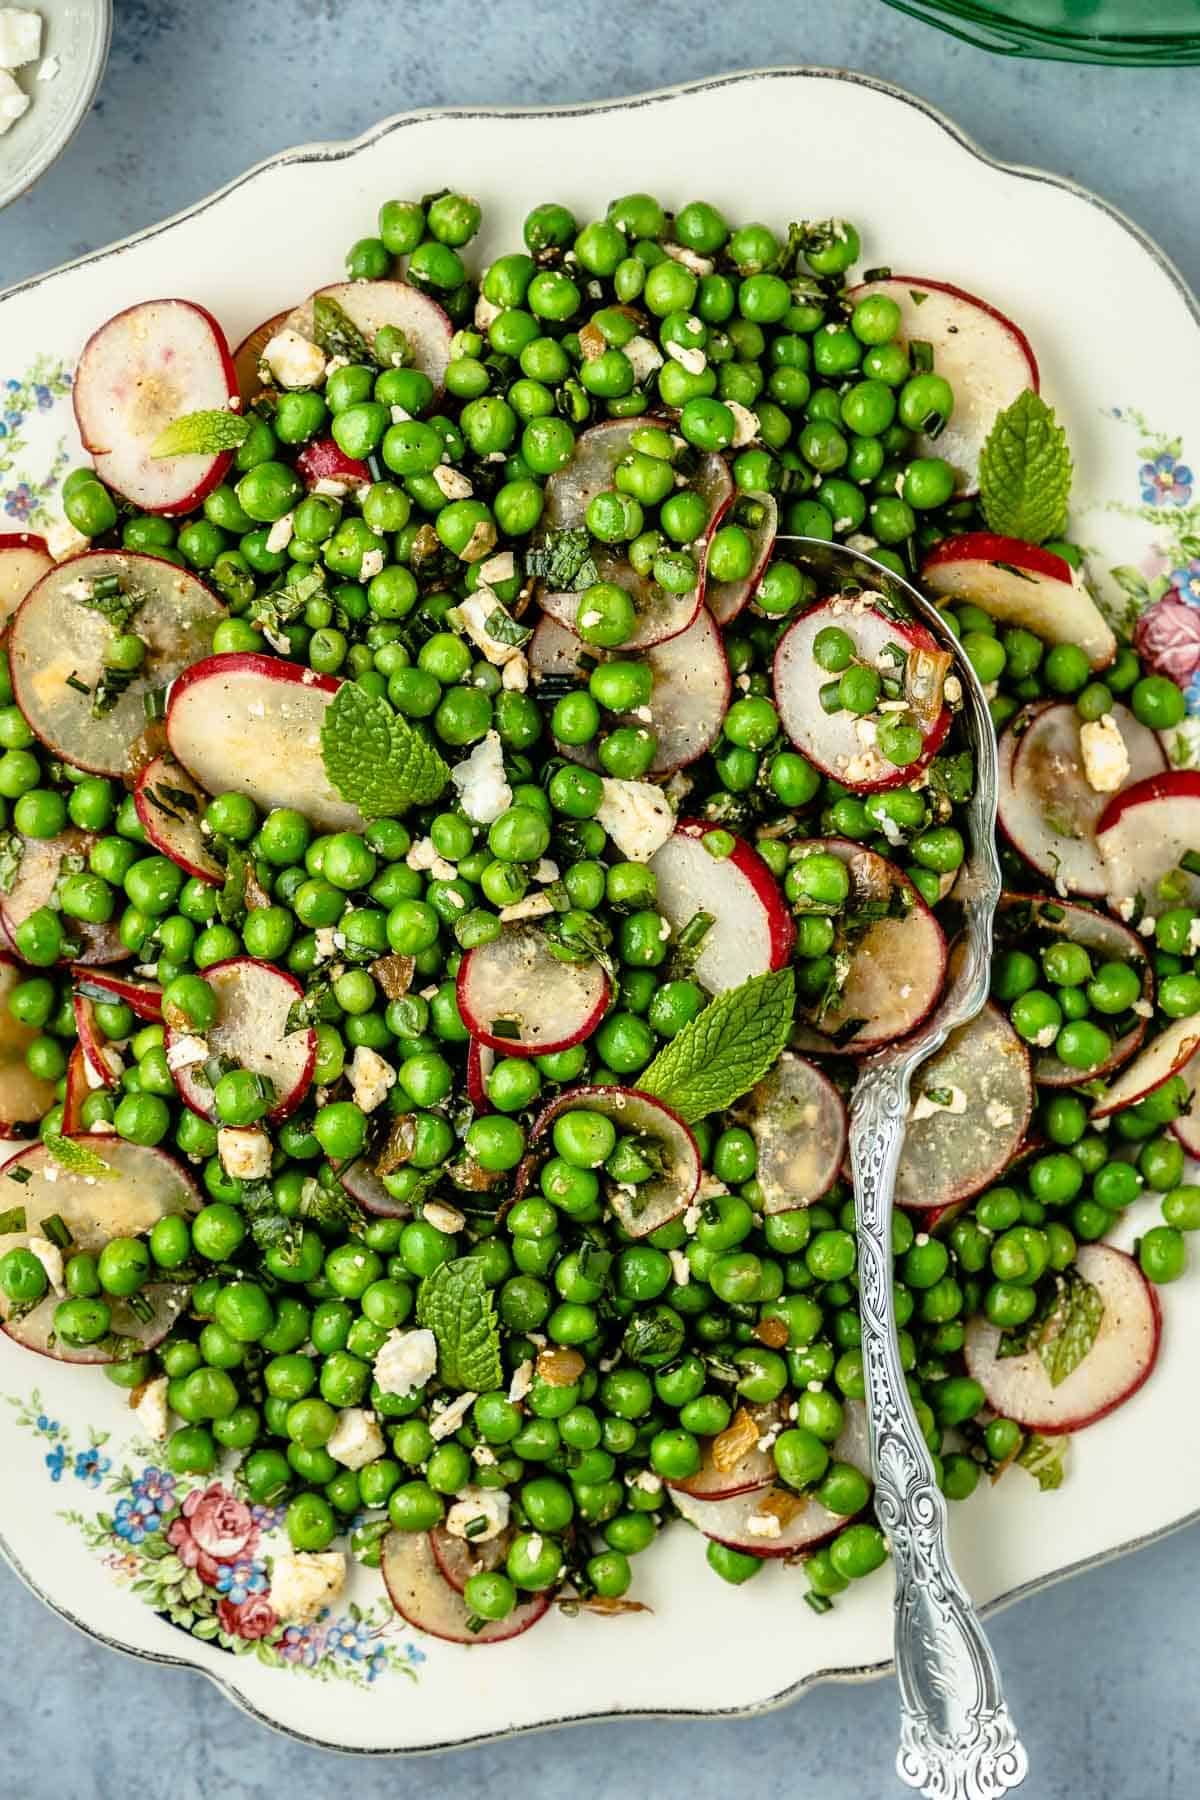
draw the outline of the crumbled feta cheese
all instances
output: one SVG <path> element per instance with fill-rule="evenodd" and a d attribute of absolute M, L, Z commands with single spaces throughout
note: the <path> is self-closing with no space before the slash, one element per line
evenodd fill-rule
<path fill-rule="evenodd" d="M 311 1622 L 336 1598 L 345 1583 L 346 1559 L 343 1552 L 293 1552 L 274 1556 L 269 1596 L 271 1606 L 280 1619 L 290 1623 L 301 1624 Z"/>
<path fill-rule="evenodd" d="M 558 865 L 552 858 L 542 857 L 535 866 L 533 873 L 534 880 L 540 884 L 548 884 L 557 881 L 560 876 L 560 870 Z"/>
<path fill-rule="evenodd" d="M 483 1443 L 478 1443 L 471 1449 L 471 1456 L 474 1463 L 480 1467 L 486 1467 L 495 1466 L 497 1459 L 495 1453 L 490 1446 Z"/>
<path fill-rule="evenodd" d="M 958 706 L 962 700 L 962 685 L 958 677 L 951 675 L 945 678 L 943 685 L 943 698 L 948 706 Z"/>
<path fill-rule="evenodd" d="M 166 1051 L 167 1066 L 172 1072 L 204 1062 L 209 1058 L 209 1044 L 203 1036 L 187 1034 L 173 1037 Z"/>
<path fill-rule="evenodd" d="M 147 1383 L 142 1387 L 135 1400 L 131 1399 L 132 1410 L 140 1428 L 153 1441 L 163 1441 L 168 1435 L 169 1425 L 167 1396 L 169 1383 L 167 1375 L 160 1375 Z"/>
<path fill-rule="evenodd" d="M 712 274 L 715 266 L 711 259 L 700 255 L 683 246 L 671 243 L 666 243 L 661 246 L 666 255 L 700 277 Z"/>
<path fill-rule="evenodd" d="M 686 1232 L 690 1237 L 697 1231 L 703 1215 L 702 1206 L 697 1202 L 689 1206 L 683 1214 L 683 1224 Z"/>
<path fill-rule="evenodd" d="M 1200 948 L 1200 915 L 1192 920 L 1189 926 L 1186 948 L 1187 954 L 1194 955 Z"/>
<path fill-rule="evenodd" d="M 523 1400 L 530 1390 L 534 1373 L 534 1365 L 532 1359 L 525 1359 L 514 1371 L 509 1385 L 508 1398 L 511 1403 L 516 1404 Z"/>
<path fill-rule="evenodd" d="M 674 1249 L 668 1253 L 674 1279 L 676 1286 L 685 1287 L 689 1284 L 691 1277 L 691 1266 L 687 1256 L 681 1249 Z"/>
<path fill-rule="evenodd" d="M 451 768 L 449 777 L 458 791 L 466 816 L 477 824 L 490 825 L 512 804 L 512 789 L 505 775 L 501 741 L 497 731 L 492 729 L 476 744 L 470 754 Z"/>
<path fill-rule="evenodd" d="M 4 135 L 28 109 L 31 103 L 29 98 L 22 90 L 12 75 L 5 70 L 0 69 L 0 135 Z"/>
<path fill-rule="evenodd" d="M 873 782 L 889 773 L 889 769 L 876 749 L 869 747 L 846 760 L 844 766 L 839 771 L 848 785 Z"/>
<path fill-rule="evenodd" d="M 426 837 L 415 841 L 406 856 L 406 864 L 410 869 L 420 872 L 430 872 L 436 879 L 453 880 L 457 873 L 455 866 L 438 855 L 430 838 Z"/>
<path fill-rule="evenodd" d="M 327 365 L 325 355 L 317 345 L 290 328 L 285 328 L 270 339 L 263 349 L 262 359 L 277 383 L 285 389 L 301 389 L 315 387 L 324 379 Z"/>
<path fill-rule="evenodd" d="M 759 433 L 759 419 L 754 411 L 735 401 L 726 401 L 726 405 L 734 417 L 735 429 L 731 447 L 737 449 L 750 445 Z"/>
<path fill-rule="evenodd" d="M 385 1448 L 384 1438 L 374 1413 L 361 1407 L 349 1407 L 339 1413 L 337 1423 L 325 1446 L 330 1456 L 350 1470 L 358 1470 L 383 1455 Z"/>
<path fill-rule="evenodd" d="M 513 579 L 516 572 L 514 554 L 510 551 L 504 551 L 490 558 L 480 566 L 480 577 L 483 583 L 490 586 Z"/>
<path fill-rule="evenodd" d="M 502 923 L 510 923 L 544 916 L 554 911 L 554 904 L 548 895 L 543 892 L 529 895 L 519 901 L 501 908 L 498 915 Z"/>
<path fill-rule="evenodd" d="M 436 1372 L 438 1359 L 436 1338 L 430 1329 L 403 1330 L 392 1329 L 375 1357 L 373 1368 L 374 1378 L 382 1393 L 403 1397 L 426 1385 Z"/>
<path fill-rule="evenodd" d="M 1139 999 L 1133 1003 L 1131 1009 L 1138 1017 L 1148 1019 L 1153 1016 L 1153 1006 L 1147 999 Z"/>
<path fill-rule="evenodd" d="M 503 666 L 501 679 L 504 690 L 523 692 L 527 691 L 529 680 L 529 668 L 528 661 L 524 653 L 518 649 L 515 655 L 506 661 Z"/>
<path fill-rule="evenodd" d="M 222 1167 L 228 1175 L 241 1180 L 263 1180 L 270 1172 L 272 1151 L 270 1140 L 264 1131 L 256 1127 L 221 1127 L 218 1132 L 218 1154 Z"/>
<path fill-rule="evenodd" d="M 450 1535 L 474 1544 L 486 1542 L 500 1535 L 508 1527 L 511 1501 L 508 1492 L 502 1489 L 483 1489 L 468 1485 L 459 1492 L 446 1515 L 445 1528 Z"/>
<path fill-rule="evenodd" d="M 374 1050 L 364 1045 L 357 1045 L 347 1070 L 356 1103 L 364 1113 L 370 1113 L 383 1103 L 397 1078 L 396 1069 Z"/>
<path fill-rule="evenodd" d="M 331 926 L 316 929 L 314 936 L 314 959 L 317 964 L 330 960 L 334 956 L 336 947 L 335 940 L 336 935 L 335 928 Z"/>
<path fill-rule="evenodd" d="M 444 1202 L 434 1200 L 425 1203 L 423 1213 L 424 1220 L 440 1232 L 451 1235 L 462 1230 L 466 1223 L 464 1214 L 456 1208 Z"/>
<path fill-rule="evenodd" d="M 647 1468 L 638 1471 L 632 1478 L 629 1485 L 634 1486 L 647 1493 L 656 1493 L 661 1492 L 663 1485 L 663 1479 L 651 1470 Z"/>
<path fill-rule="evenodd" d="M 289 511 L 271 525 L 266 538 L 266 549 L 270 552 L 280 552 L 286 550 L 294 535 L 294 514 Z"/>
<path fill-rule="evenodd" d="M 31 10 L 6 8 L 0 10 L 0 69 L 13 70 L 37 59 L 41 55 L 42 39 L 42 19 L 40 14 Z"/>
<path fill-rule="evenodd" d="M 477 299 L 474 314 L 474 324 L 479 331 L 485 332 L 499 315 L 503 309 L 491 302 L 481 293 Z"/>
<path fill-rule="evenodd" d="M 603 798 L 595 816 L 625 858 L 646 863 L 673 833 L 675 821 L 670 804 L 662 790 L 653 783 L 619 778 L 602 778 Z"/>
<path fill-rule="evenodd" d="M 1085 776 L 1093 790 L 1100 793 L 1115 793 L 1130 775 L 1130 758 L 1118 725 L 1112 713 L 1106 713 L 1100 719 L 1083 722 L 1079 731 L 1081 752 Z"/>
<path fill-rule="evenodd" d="M 394 403 L 390 408 L 390 416 L 392 424 L 396 424 L 408 421 L 412 416 L 407 409 Z"/>
<path fill-rule="evenodd" d="M 939 1094 L 944 1091 L 948 1097 L 944 1100 L 932 1097 L 928 1091 L 920 1093 L 913 1105 L 910 1117 L 911 1122 L 916 1122 L 922 1119 L 944 1113 L 960 1115 L 966 1112 L 966 1096 L 963 1090 L 953 1085 L 949 1085 L 943 1090 L 936 1090 Z"/>
<path fill-rule="evenodd" d="M 763 1539 L 774 1539 L 780 1537 L 782 1529 L 780 1518 L 774 1514 L 756 1513 L 749 1516 L 746 1521 L 747 1532 L 752 1536 Z"/>
<path fill-rule="evenodd" d="M 502 666 L 521 653 L 518 646 L 505 643 L 492 636 L 487 627 L 488 621 L 496 611 L 507 612 L 502 603 L 487 585 L 481 584 L 474 593 L 459 601 L 454 611 L 467 634 L 493 665 Z"/>
<path fill-rule="evenodd" d="M 312 492 L 323 497 L 336 498 L 342 498 L 349 490 L 350 483 L 330 477 L 321 477 L 313 485 Z"/>
<path fill-rule="evenodd" d="M 62 1253 L 58 1246 L 45 1237 L 34 1235 L 28 1239 L 27 1248 L 43 1268 L 50 1286 L 58 1293 L 64 1292 L 64 1267 Z"/>
<path fill-rule="evenodd" d="M 79 531 L 68 521 L 64 519 L 54 521 L 42 532 L 49 553 L 56 563 L 64 561 L 91 548 L 91 540 Z M 0 82 L 0 105 L 2 105 L 3 86 Z"/>
<path fill-rule="evenodd" d="M 993 1099 L 985 1106 L 985 1117 L 989 1125 L 994 1129 L 1000 1130 L 1012 1124 L 1014 1115 L 1011 1107 Z"/>
<path fill-rule="evenodd" d="M 360 565 L 360 580 L 369 582 L 383 570 L 385 560 L 383 551 L 379 549 L 370 549 L 363 554 Z"/>
<path fill-rule="evenodd" d="M 453 1401 L 433 1413 L 429 1421 L 430 1434 L 436 1441 L 440 1441 L 451 1435 L 459 1429 L 478 1395 L 476 1391 L 467 1391 L 460 1395 Z"/>
<path fill-rule="evenodd" d="M 1059 1028 L 1058 1024 L 1048 1024 L 1036 1034 L 1033 1041 L 1040 1048 L 1050 1048 L 1054 1043 L 1057 1037 Z"/>
<path fill-rule="evenodd" d="M 686 346 L 672 340 L 667 345 L 669 356 L 689 373 L 695 375 L 701 374 L 707 366 L 707 356 L 702 348 Z"/>
<path fill-rule="evenodd" d="M 867 747 L 872 747 L 876 744 L 877 728 L 875 721 L 865 716 L 859 716 L 854 719 L 854 731 L 860 743 Z"/>
<path fill-rule="evenodd" d="M 535 1533 L 528 1538 L 527 1550 L 529 1561 L 535 1564 L 540 1559 L 544 1546 L 544 1542 L 541 1534 Z"/>
<path fill-rule="evenodd" d="M 635 380 L 639 385 L 643 383 L 663 364 L 663 357 L 659 348 L 648 338 L 639 334 L 630 339 L 623 347 L 623 352 L 633 368 Z"/>
<path fill-rule="evenodd" d="M 1140 935 L 1147 938 L 1154 935 L 1156 930 L 1156 921 L 1153 916 L 1149 916 L 1142 919 L 1139 923 L 1137 928 Z"/>
<path fill-rule="evenodd" d="M 447 500 L 452 501 L 470 498 L 473 494 L 473 487 L 468 477 L 459 470 L 445 464 L 441 464 L 433 470 L 433 479 Z"/>

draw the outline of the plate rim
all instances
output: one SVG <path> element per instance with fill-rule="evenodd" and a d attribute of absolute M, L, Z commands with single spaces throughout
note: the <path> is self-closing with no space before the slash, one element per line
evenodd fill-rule
<path fill-rule="evenodd" d="M 1200 302 L 1180 269 L 1154 238 L 1117 206 L 1076 181 L 1029 164 L 1007 162 L 990 154 L 958 123 L 927 100 L 890 81 L 855 70 L 811 64 L 757 66 L 602 100 L 534 106 L 434 106 L 390 115 L 351 139 L 318 140 L 274 153 L 196 201 L 152 225 L 0 290 L 0 305 L 69 271 L 95 265 L 182 225 L 273 168 L 296 164 L 346 161 L 399 130 L 432 121 L 508 118 L 567 119 L 608 112 L 629 111 L 680 97 L 718 92 L 732 86 L 769 80 L 825 80 L 860 87 L 911 108 L 939 127 L 959 148 L 991 170 L 1061 190 L 1095 208 L 1123 229 L 1167 277 L 1196 326 L 1200 328 Z M 894 1660 L 813 1670 L 764 1699 L 731 1707 L 639 1707 L 571 1712 L 533 1723 L 492 1730 L 419 1747 L 345 1744 L 300 1729 L 265 1711 L 227 1675 L 192 1657 L 129 1644 L 88 1622 L 44 1591 L 17 1555 L 0 1526 L 0 1552 L 25 1587 L 64 1622 L 105 1647 L 140 1661 L 198 1672 L 253 1720 L 305 1746 L 355 1757 L 419 1757 L 449 1752 L 573 1725 L 632 1719 L 732 1719 L 757 1717 L 784 1707 L 823 1682 L 862 1682 L 892 1673 Z M 1200 1521 L 1200 1505 L 1185 1515 L 1016 1586 L 979 1609 L 987 1619 L 1028 1597 L 1158 1542 Z"/>

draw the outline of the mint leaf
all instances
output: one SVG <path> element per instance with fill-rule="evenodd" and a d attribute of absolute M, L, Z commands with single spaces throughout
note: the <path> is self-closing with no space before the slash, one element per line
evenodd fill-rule
<path fill-rule="evenodd" d="M 549 529 L 539 544 L 526 552 L 525 571 L 527 576 L 543 581 L 549 591 L 558 592 L 583 590 L 597 582 L 599 577 L 592 554 L 590 536 L 584 528 L 567 528 Z"/>
<path fill-rule="evenodd" d="M 24 843 L 19 835 L 11 831 L 0 832 L 0 892 L 10 895 L 16 880 L 24 851 Z"/>
<path fill-rule="evenodd" d="M 1032 1475 L 1042 1492 L 1052 1491 L 1060 1487 L 1065 1475 L 1065 1466 L 1070 1440 L 1067 1436 L 1044 1437 L 1036 1433 L 1032 1433 L 1015 1459 L 1017 1463 Z"/>
<path fill-rule="evenodd" d="M 416 1323 L 433 1331 L 439 1351 L 439 1378 L 449 1387 L 478 1392 L 488 1392 L 502 1386 L 503 1376 L 498 1329 L 491 1291 L 485 1283 L 482 1264 L 477 1258 L 463 1257 L 441 1264 L 421 1282 L 417 1300 Z"/>
<path fill-rule="evenodd" d="M 57 1134 L 47 1134 L 43 1139 L 46 1148 L 53 1159 L 61 1166 L 73 1174 L 85 1177 L 108 1180 L 116 1178 L 117 1171 L 86 1145 L 73 1138 Z"/>
<path fill-rule="evenodd" d="M 150 447 L 150 455 L 156 459 L 188 454 L 214 454 L 237 448 L 248 438 L 253 422 L 251 417 L 221 409 L 199 411 L 181 416 L 165 428 Z"/>
<path fill-rule="evenodd" d="M 980 501 L 987 524 L 994 532 L 1039 544 L 1065 529 L 1072 474 L 1072 463 L 1064 430 L 1057 424 L 1053 410 L 1036 393 L 1028 389 L 998 415 L 980 456 L 979 471 Z"/>
<path fill-rule="evenodd" d="M 398 816 L 413 806 L 430 803 L 441 794 L 449 778 L 449 768 L 427 739 L 380 698 L 371 697 L 353 681 L 344 681 L 327 710 L 321 729 L 321 747 L 325 772 L 338 794 L 371 818 Z"/>
<path fill-rule="evenodd" d="M 346 356 L 351 363 L 371 365 L 376 361 L 367 339 L 340 305 L 328 295 L 317 294 L 313 301 L 313 339 L 328 356 Z"/>
<path fill-rule="evenodd" d="M 1042 1331 L 1037 1348 L 1052 1385 L 1057 1387 L 1079 1366 L 1094 1344 L 1104 1313 L 1104 1303 L 1099 1290 L 1071 1268 L 1064 1272 L 1058 1300 Z"/>
<path fill-rule="evenodd" d="M 663 1100 L 690 1123 L 728 1107 L 761 1080 L 785 1047 L 792 1029 L 795 997 L 793 970 L 789 967 L 752 978 L 716 998 L 661 1051 L 637 1081 L 638 1088 Z"/>

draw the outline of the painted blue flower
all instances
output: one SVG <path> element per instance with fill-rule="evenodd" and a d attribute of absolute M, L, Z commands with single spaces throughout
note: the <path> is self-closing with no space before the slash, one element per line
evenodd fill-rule
<path fill-rule="evenodd" d="M 156 1512 L 161 1515 L 171 1510 L 176 1504 L 176 1477 L 153 1466 L 146 1466 L 140 1477 L 133 1482 L 131 1490 L 137 1509 L 144 1513 Z"/>
<path fill-rule="evenodd" d="M 51 1420 L 45 1413 L 39 1415 L 36 1421 L 36 1430 L 52 1438 L 57 1436 L 60 1430 L 60 1422 Z"/>
<path fill-rule="evenodd" d="M 44 384 L 37 384 L 34 389 L 35 396 L 39 410 L 48 410 L 53 406 L 54 398 L 50 388 Z"/>
<path fill-rule="evenodd" d="M 1182 600 L 1200 608 L 1200 558 L 1193 558 L 1187 564 L 1171 571 L 1170 578 L 1171 584 Z"/>
<path fill-rule="evenodd" d="M 410 1664 L 418 1666 L 427 1660 L 425 1652 L 414 1643 L 410 1642 L 404 1645 L 404 1652 Z"/>
<path fill-rule="evenodd" d="M 316 1624 L 297 1625 L 293 1624 L 286 1627 L 277 1646 L 278 1654 L 287 1663 L 310 1668 L 315 1666 L 324 1651 L 324 1631 Z"/>
<path fill-rule="evenodd" d="M 19 392 L 21 384 L 16 378 L 9 378 L 5 384 L 7 391 L 12 392 Z"/>
<path fill-rule="evenodd" d="M 1185 690 L 1185 701 L 1187 713 L 1192 716 L 1200 716 L 1200 670 L 1196 671 Z"/>
<path fill-rule="evenodd" d="M 1147 504 L 1165 505 L 1169 502 L 1182 507 L 1190 500 L 1194 478 L 1191 468 L 1177 460 L 1165 451 L 1152 462 L 1143 463 L 1139 470 L 1142 498 Z"/>
<path fill-rule="evenodd" d="M 221 1564 L 218 1569 L 216 1584 L 218 1592 L 227 1596 L 234 1605 L 242 1605 L 252 1594 L 264 1592 L 268 1586 L 265 1562 L 244 1560 L 230 1564 Z"/>
<path fill-rule="evenodd" d="M 37 504 L 36 497 L 27 483 L 19 483 L 5 499 L 5 510 L 10 516 L 22 521 L 28 520 L 32 515 Z"/>
<path fill-rule="evenodd" d="M 12 409 L 5 414 L 5 421 L 11 430 L 17 430 L 24 421 L 25 415 L 18 410 Z"/>
<path fill-rule="evenodd" d="M 362 1663 L 368 1660 L 373 1653 L 373 1633 L 365 1621 L 344 1617 L 330 1626 L 327 1635 L 327 1648 L 334 1654 L 356 1663 Z"/>
<path fill-rule="evenodd" d="M 67 1458 L 67 1454 L 64 1446 L 61 1442 L 55 1444 L 53 1450 L 46 1455 L 44 1459 L 52 1480 L 57 1483 L 61 1478 Z"/>
<path fill-rule="evenodd" d="M 377 1644 L 366 1664 L 365 1672 L 368 1683 L 372 1682 L 388 1669 L 388 1657 L 386 1647 L 382 1644 Z"/>
<path fill-rule="evenodd" d="M 103 1475 L 107 1473 L 111 1466 L 111 1460 L 101 1456 L 98 1446 L 92 1446 L 87 1450 L 76 1454 L 74 1461 L 74 1473 L 77 1478 L 94 1488 L 100 1485 Z"/>
<path fill-rule="evenodd" d="M 251 1515 L 261 1532 L 265 1533 L 281 1529 L 285 1520 L 287 1508 L 283 1506 L 271 1506 L 263 1504 L 256 1504 L 251 1507 Z"/>
<path fill-rule="evenodd" d="M 132 1545 L 141 1544 L 149 1534 L 159 1532 L 161 1527 L 158 1515 L 152 1508 L 149 1512 L 125 1496 L 118 1501 L 114 1514 L 113 1527 L 114 1533 Z"/>

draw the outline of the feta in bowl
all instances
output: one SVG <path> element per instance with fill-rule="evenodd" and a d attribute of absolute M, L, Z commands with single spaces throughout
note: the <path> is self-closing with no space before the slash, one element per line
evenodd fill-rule
<path fill-rule="evenodd" d="M 0 209 L 27 191 L 67 145 L 90 108 L 107 60 L 112 20 L 111 0 L 31 0 L 30 4 L 0 7 Z"/>

